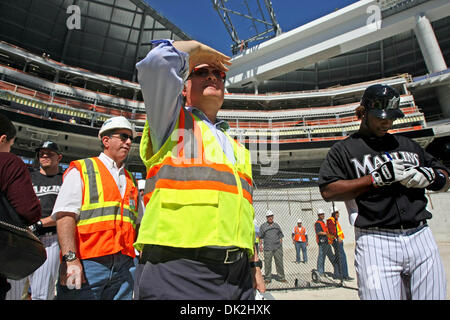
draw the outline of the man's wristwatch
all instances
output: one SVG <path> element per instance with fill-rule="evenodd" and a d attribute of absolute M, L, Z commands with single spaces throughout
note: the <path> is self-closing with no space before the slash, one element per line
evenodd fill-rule
<path fill-rule="evenodd" d="M 43 227 L 42 221 L 38 220 L 40 221 L 38 221 L 34 224 L 29 226 L 30 231 L 37 236 L 39 235 L 39 232 Z"/>
<path fill-rule="evenodd" d="M 251 268 L 255 268 L 257 267 L 262 268 L 262 264 L 261 260 L 257 260 L 259 261 L 252 261 L 250 262 L 250 266 Z"/>
<path fill-rule="evenodd" d="M 62 256 L 62 261 L 65 262 L 69 262 L 73 261 L 77 259 L 76 253 L 72 251 L 68 251 L 65 255 Z"/>

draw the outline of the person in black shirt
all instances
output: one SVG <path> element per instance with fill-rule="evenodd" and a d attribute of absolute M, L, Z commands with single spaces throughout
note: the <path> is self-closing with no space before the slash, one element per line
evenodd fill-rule
<path fill-rule="evenodd" d="M 388 134 L 395 119 L 405 116 L 399 108 L 400 95 L 393 87 L 378 84 L 370 86 L 365 90 L 360 105 L 356 110 L 357 117 L 362 121 L 358 132 L 332 146 L 320 169 L 319 178 L 319 185 L 322 196 L 326 201 L 345 201 L 349 212 L 350 221 L 355 227 L 356 248 L 355 253 L 355 263 L 358 279 L 359 295 L 361 299 L 446 299 L 446 287 L 445 274 L 435 241 L 426 221 L 431 218 L 431 213 L 426 210 L 427 200 L 425 196 L 425 189 L 436 191 L 447 191 L 449 183 L 448 176 L 449 170 L 412 140 L 403 136 Z"/>
<path fill-rule="evenodd" d="M 56 231 L 56 222 L 50 217 L 62 182 L 62 174 L 59 164 L 62 158 L 62 155 L 57 144 L 51 141 L 44 141 L 40 147 L 35 149 L 36 155 L 39 165 L 39 169 L 31 171 L 31 178 L 34 190 L 40 201 L 42 211 L 42 215 L 41 219 L 29 228 L 38 236 L 45 246 L 47 254 L 47 260 L 43 265 L 27 278 L 18 281 L 9 280 L 12 287 L 7 296 L 7 300 L 16 300 L 21 299 L 22 293 L 28 278 L 31 291 L 31 299 L 36 300 L 53 300 L 55 293 L 55 284 L 58 277 L 59 261 L 59 255 L 60 251 Z"/>

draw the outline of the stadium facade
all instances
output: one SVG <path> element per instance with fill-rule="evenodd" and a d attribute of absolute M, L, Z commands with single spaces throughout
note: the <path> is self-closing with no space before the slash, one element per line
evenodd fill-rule
<path fill-rule="evenodd" d="M 409 135 L 445 163 L 450 163 L 449 110 L 450 73 L 447 67 L 450 59 L 450 4 L 446 0 L 412 1 L 378 1 L 364 0 L 236 54 L 227 81 L 227 92 L 224 105 L 218 116 L 230 122 L 230 134 L 246 143 L 253 153 L 255 173 L 269 174 L 277 170 L 296 171 L 316 173 L 330 146 L 360 128 L 354 112 L 365 88 L 372 83 L 389 83 L 401 92 L 401 107 L 407 117 L 395 121 L 392 133 Z M 20 0 L 0 0 L 0 112 L 8 115 L 20 130 L 13 152 L 32 159 L 35 147 L 44 139 L 54 140 L 63 148 L 64 162 L 98 154 L 100 147 L 97 136 L 99 127 L 109 117 L 122 114 L 132 120 L 139 133 L 147 119 L 134 65 L 148 53 L 150 39 L 170 38 L 187 40 L 191 38 L 141 0 Z M 145 171 L 138 156 L 139 138 L 134 144 L 127 164 L 132 171 L 141 173 Z M 368 23 L 370 15 L 377 12 L 368 10 L 371 5 L 380 9 L 381 25 L 376 19 Z"/>

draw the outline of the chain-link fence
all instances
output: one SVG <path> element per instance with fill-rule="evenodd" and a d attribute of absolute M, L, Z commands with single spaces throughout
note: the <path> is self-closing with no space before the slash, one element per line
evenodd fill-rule
<path fill-rule="evenodd" d="M 255 186 L 253 197 L 256 224 L 257 228 L 267 221 L 266 212 L 270 209 L 273 213 L 273 222 L 279 225 L 284 236 L 282 243 L 282 249 L 283 271 L 277 269 L 274 257 L 272 261 L 271 280 L 266 286 L 267 290 L 337 285 L 341 284 L 341 276 L 333 280 L 334 270 L 329 258 L 325 257 L 324 271 L 325 277 L 318 276 L 317 272 L 318 262 L 319 246 L 316 240 L 315 224 L 317 220 L 317 213 L 319 208 L 325 209 L 325 224 L 330 215 L 331 204 L 325 202 L 321 196 L 317 183 L 317 175 L 293 172 L 278 172 L 276 175 L 254 176 Z M 302 225 L 306 230 L 308 242 L 306 246 L 306 255 L 299 245 L 301 263 L 297 262 L 296 249 L 292 236 L 298 220 L 302 220 Z M 263 264 L 262 272 L 266 280 L 267 275 L 264 259 L 269 258 L 269 253 L 264 251 L 264 245 L 263 250 L 258 252 Z M 279 274 L 284 272 L 286 282 Z M 334 248 L 330 247 L 331 252 L 334 258 Z M 340 265 L 339 258 L 336 262 Z"/>

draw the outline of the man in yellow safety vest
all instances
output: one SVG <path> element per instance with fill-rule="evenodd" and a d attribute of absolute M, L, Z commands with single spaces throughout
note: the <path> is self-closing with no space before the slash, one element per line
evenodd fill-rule
<path fill-rule="evenodd" d="M 252 198 L 253 185 L 250 152 L 241 144 L 226 133 L 229 124 L 216 118 L 224 99 L 224 84 L 230 58 L 215 50 L 196 41 L 154 40 L 150 51 L 144 59 L 137 64 L 138 78 L 142 90 L 147 116 L 140 147 L 141 158 L 147 169 L 144 199 L 146 209 L 135 246 L 141 253 L 139 264 L 136 269 L 134 299 L 253 299 L 255 294 L 254 288 L 265 291 L 260 269 L 261 263 L 254 252 L 255 231 Z"/>
<path fill-rule="evenodd" d="M 348 275 L 348 268 L 346 256 L 343 245 L 344 235 L 342 229 L 338 220 L 339 218 L 339 211 L 336 209 L 328 220 L 327 218 L 328 240 L 329 244 L 332 244 L 334 251 L 335 263 L 337 267 L 335 268 L 334 277 L 336 279 L 341 279 L 349 281 L 354 279 Z"/>

